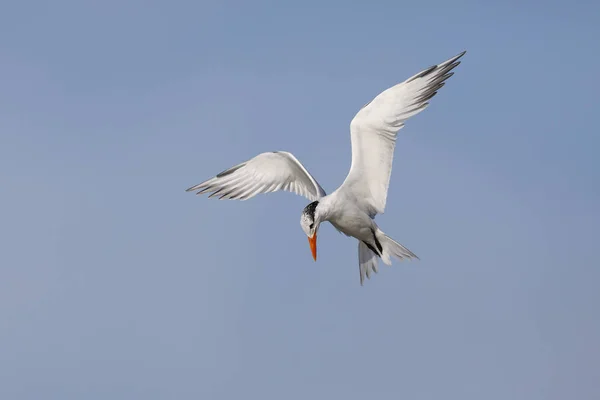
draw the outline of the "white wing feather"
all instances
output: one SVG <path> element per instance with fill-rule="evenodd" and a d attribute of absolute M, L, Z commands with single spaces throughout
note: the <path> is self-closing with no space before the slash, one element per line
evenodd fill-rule
<path fill-rule="evenodd" d="M 454 74 L 450 71 L 461 63 L 458 59 L 466 53 L 462 53 L 440 64 L 424 70 L 406 80 L 382 92 L 358 112 L 350 124 L 352 152 L 352 164 L 348 175 L 342 186 L 347 190 L 351 191 L 355 197 L 364 201 L 369 213 L 373 216 L 378 213 L 383 213 L 385 208 L 396 140 L 397 132 L 403 127 L 406 120 L 422 111 L 428 106 L 428 102 L 444 84 L 444 81 Z"/>
<path fill-rule="evenodd" d="M 208 197 L 218 196 L 222 199 L 235 199 L 246 200 L 258 194 L 283 190 L 296 193 L 314 201 L 326 195 L 325 191 L 306 169 L 291 153 L 280 151 L 276 152 L 265 152 L 245 162 L 232 167 L 220 173 L 212 178 L 186 190 L 193 191 L 199 190 L 198 194 L 212 193 Z"/>

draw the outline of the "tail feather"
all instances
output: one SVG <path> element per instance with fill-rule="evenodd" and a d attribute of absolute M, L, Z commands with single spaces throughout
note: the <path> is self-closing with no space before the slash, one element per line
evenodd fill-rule
<path fill-rule="evenodd" d="M 362 287 L 366 275 L 369 280 L 372 272 L 378 273 L 378 262 L 377 255 L 372 251 L 368 247 L 364 242 L 360 241 L 359 242 L 358 250 L 359 254 L 359 260 L 360 282 Z"/>
<path fill-rule="evenodd" d="M 397 242 L 385 234 L 381 230 L 377 230 L 377 239 L 382 243 L 383 251 L 381 257 L 385 264 L 391 265 L 391 260 L 390 255 L 400 260 L 409 259 L 420 259 L 414 253 L 401 244 Z"/>
<path fill-rule="evenodd" d="M 371 272 L 378 273 L 378 258 L 379 256 L 386 265 L 391 265 L 391 256 L 400 260 L 409 259 L 420 259 L 414 253 L 382 232 L 379 228 L 374 232 L 375 238 L 375 244 L 370 247 L 364 241 L 359 241 L 359 248 L 358 246 L 359 258 L 360 284 L 363 285 L 365 277 L 370 280 Z M 376 245 L 378 241 L 380 245 L 380 255 L 372 250 L 379 250 L 379 246 Z"/>

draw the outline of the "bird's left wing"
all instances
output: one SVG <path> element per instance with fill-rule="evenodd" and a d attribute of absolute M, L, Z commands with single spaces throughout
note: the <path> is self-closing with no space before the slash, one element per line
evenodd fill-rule
<path fill-rule="evenodd" d="M 186 191 L 194 191 L 198 190 L 198 194 L 212 193 L 208 197 L 218 196 L 222 199 L 233 199 L 246 200 L 258 194 L 283 190 L 295 193 L 314 201 L 326 195 L 325 191 L 300 162 L 289 152 L 278 151 L 262 153 L 247 161 L 232 167 L 197 185 L 191 187 Z"/>

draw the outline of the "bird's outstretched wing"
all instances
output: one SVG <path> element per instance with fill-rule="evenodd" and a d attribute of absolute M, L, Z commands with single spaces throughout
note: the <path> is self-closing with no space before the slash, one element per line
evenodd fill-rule
<path fill-rule="evenodd" d="M 384 212 L 392 166 L 394 150 L 398 131 L 403 127 L 406 120 L 424 110 L 428 106 L 429 101 L 453 74 L 451 70 L 460 64 L 459 60 L 466 52 L 462 52 L 456 56 L 438 65 L 433 66 L 422 71 L 402 82 L 382 92 L 360 110 L 352 120 L 350 126 L 351 131 L 352 163 L 349 173 L 342 186 L 346 190 L 351 191 L 357 199 L 362 199 L 369 213 L 373 215 Z"/>
<path fill-rule="evenodd" d="M 189 191 L 198 191 L 197 195 L 210 193 L 209 197 L 217 196 L 221 199 L 233 199 L 246 200 L 258 194 L 283 190 L 295 193 L 314 201 L 326 195 L 325 191 L 300 162 L 289 152 L 278 151 L 262 153 L 247 161 L 232 167 L 205 181 L 186 190 Z"/>

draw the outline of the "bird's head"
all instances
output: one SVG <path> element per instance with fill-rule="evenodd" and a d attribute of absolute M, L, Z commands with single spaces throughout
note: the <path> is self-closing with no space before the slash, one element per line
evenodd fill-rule
<path fill-rule="evenodd" d="M 318 201 L 314 201 L 306 206 L 303 211 L 301 217 L 300 223 L 303 230 L 307 236 L 313 257 L 316 262 L 317 256 L 317 232 L 320 222 L 319 216 L 317 211 Z"/>

